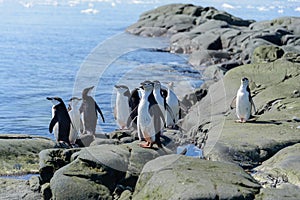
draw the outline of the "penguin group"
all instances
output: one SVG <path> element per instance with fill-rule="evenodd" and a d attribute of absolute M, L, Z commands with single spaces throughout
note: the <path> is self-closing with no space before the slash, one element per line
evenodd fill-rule
<path fill-rule="evenodd" d="M 116 93 L 116 103 L 114 111 L 116 121 L 120 129 L 128 129 L 132 128 L 137 130 L 139 140 L 146 142 L 140 144 L 141 147 L 148 148 L 152 148 L 155 143 L 160 149 L 162 146 L 160 139 L 164 128 L 175 128 L 177 122 L 180 118 L 180 102 L 173 90 L 173 83 L 168 84 L 168 87 L 162 86 L 159 81 L 145 81 L 139 84 L 141 85 L 130 92 L 128 87 L 124 85 L 115 85 Z"/>
<path fill-rule="evenodd" d="M 52 110 L 52 118 L 49 125 L 49 132 L 52 133 L 53 131 L 57 142 L 56 147 L 68 148 L 77 146 L 76 141 L 79 137 L 80 134 L 90 134 L 94 136 L 96 131 L 96 127 L 98 116 L 97 112 L 99 113 L 103 121 L 105 121 L 102 111 L 93 98 L 90 94 L 94 86 L 83 89 L 82 98 L 72 97 L 69 101 L 68 109 L 63 100 L 59 97 L 47 97 L 47 100 L 49 100 L 53 103 Z"/>

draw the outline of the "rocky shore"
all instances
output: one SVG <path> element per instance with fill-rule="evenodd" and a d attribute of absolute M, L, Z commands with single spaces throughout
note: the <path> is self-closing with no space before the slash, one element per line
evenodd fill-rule
<path fill-rule="evenodd" d="M 99 136 L 86 147 L 69 149 L 55 149 L 53 142 L 47 139 L 21 135 L 1 135 L 0 142 L 2 166 L 1 175 L 40 173 L 26 181 L 21 181 L 1 178 L 1 198 L 32 199 L 146 199 L 259 199 L 263 200 L 300 199 L 300 61 L 300 18 L 287 17 L 260 22 L 241 19 L 214 8 L 180 4 L 164 6 L 142 14 L 139 21 L 126 29 L 130 33 L 146 37 L 170 37 L 170 45 L 167 50 L 173 53 L 182 53 L 189 54 L 189 62 L 197 69 L 202 70 L 207 82 L 193 94 L 187 94 L 182 101 L 190 109 L 179 125 L 179 130 L 166 129 L 163 139 L 164 149 L 145 149 L 138 146 L 135 132 L 127 131 L 119 131 Z M 240 79 L 245 76 L 249 78 L 251 91 L 257 109 L 256 120 L 244 124 L 236 123 L 235 110 L 230 110 L 230 104 L 240 84 Z M 205 159 L 176 154 L 176 146 L 192 143 L 202 149 Z M 17 187 L 22 189 L 19 193 Z"/>

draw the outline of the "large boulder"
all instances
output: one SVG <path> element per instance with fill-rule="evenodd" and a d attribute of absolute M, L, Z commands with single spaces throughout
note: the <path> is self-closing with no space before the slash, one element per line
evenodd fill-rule
<path fill-rule="evenodd" d="M 199 146 L 204 145 L 204 155 L 212 160 L 221 161 L 234 162 L 246 168 L 251 168 L 258 165 L 272 156 L 281 149 L 293 144 L 300 142 L 300 131 L 297 122 L 293 119 L 299 117 L 300 99 L 292 94 L 300 88 L 300 64 L 282 60 L 278 60 L 271 63 L 266 63 L 246 65 L 233 69 L 227 72 L 223 79 L 210 86 L 208 93 L 203 99 L 190 109 L 190 113 L 185 116 L 181 125 L 181 129 L 186 131 L 187 137 L 192 136 L 207 136 L 205 140 L 201 140 L 202 144 L 196 144 Z M 250 123 L 241 124 L 236 122 L 235 110 L 230 110 L 229 107 L 240 85 L 240 79 L 245 76 L 252 80 L 250 85 L 254 96 L 254 100 L 258 113 L 258 119 Z"/>
<path fill-rule="evenodd" d="M 52 199 L 99 199 L 97 198 L 105 199 L 112 199 L 113 195 L 119 195 L 123 192 L 119 189 L 128 187 L 132 189 L 135 187 L 136 181 L 145 163 L 161 155 L 167 154 L 163 150 L 146 149 L 139 147 L 137 143 L 130 143 L 132 144 L 114 145 L 97 145 L 86 148 L 76 153 L 75 160 L 56 171 L 50 182 L 50 186 L 52 193 Z"/>
<path fill-rule="evenodd" d="M 168 155 L 166 156 L 162 156 L 149 162 L 145 165 L 139 178 L 133 195 L 133 199 L 159 199 L 163 200 L 174 199 L 254 199 L 255 194 L 259 193 L 260 186 L 254 179 L 241 168 L 233 164 L 209 161 L 189 157 L 180 155 Z"/>
<path fill-rule="evenodd" d="M 264 162 L 259 166 L 254 169 L 255 173 L 254 177 L 262 183 L 266 187 L 272 188 L 273 187 L 280 187 L 281 184 L 285 184 L 289 183 L 297 186 L 300 188 L 300 153 L 299 155 L 300 149 L 300 143 L 289 147 L 287 147 L 281 150 L 268 160 Z M 300 189 L 299 193 L 300 196 Z"/>
<path fill-rule="evenodd" d="M 0 166 L 0 174 L 3 175 L 22 174 L 33 173 L 37 173 L 39 169 L 39 155 L 38 157 L 39 152 L 45 149 L 51 148 L 54 146 L 54 142 L 50 139 L 41 137 L 25 135 L 17 134 L 0 134 L 0 157 L 1 161 Z"/>
<path fill-rule="evenodd" d="M 53 176 L 55 171 L 64 166 L 68 164 L 72 161 L 72 155 L 76 152 L 80 151 L 81 149 L 80 148 L 68 149 L 56 148 L 52 148 L 54 149 L 48 149 L 42 150 L 39 154 L 39 173 L 41 180 L 41 184 L 47 183 L 50 182 L 50 181 Z"/>

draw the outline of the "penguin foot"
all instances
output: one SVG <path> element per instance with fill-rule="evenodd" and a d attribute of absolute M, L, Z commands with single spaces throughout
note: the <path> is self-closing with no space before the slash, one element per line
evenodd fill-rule
<path fill-rule="evenodd" d="M 152 146 L 153 144 L 149 142 L 145 142 L 147 143 L 140 143 L 139 146 L 145 148 L 152 148 Z"/>
<path fill-rule="evenodd" d="M 245 123 L 247 121 L 243 118 L 240 119 L 235 121 L 235 122 L 240 123 Z"/>
<path fill-rule="evenodd" d="M 54 148 L 64 148 L 69 149 L 70 147 L 70 146 L 67 142 L 63 141 L 59 141 L 55 144 Z"/>

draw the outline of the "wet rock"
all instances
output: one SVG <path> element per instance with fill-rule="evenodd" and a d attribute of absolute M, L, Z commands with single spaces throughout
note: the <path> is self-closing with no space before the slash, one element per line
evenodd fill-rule
<path fill-rule="evenodd" d="M 9 178 L 0 178 L 0 189 L 1 199 L 22 199 L 27 200 L 38 199 L 42 199 L 42 195 L 38 192 L 35 192 L 31 190 L 29 185 L 29 181 L 25 180 L 21 180 Z"/>
<path fill-rule="evenodd" d="M 254 199 L 255 194 L 259 193 L 260 186 L 251 176 L 243 171 L 243 169 L 233 164 L 208 161 L 189 157 L 180 155 L 168 155 L 166 156 L 162 156 L 149 162 L 145 165 L 139 178 L 133 195 L 133 199 L 204 199 Z"/>
<path fill-rule="evenodd" d="M 39 168 L 38 166 L 39 160 L 38 153 L 44 149 L 52 148 L 54 146 L 54 142 L 47 138 L 31 136 L 27 135 L 9 134 L 1 134 L 0 139 L 0 157 L 1 161 L 0 166 L 0 174 L 3 175 L 20 174 L 33 173 L 37 173 Z"/>

